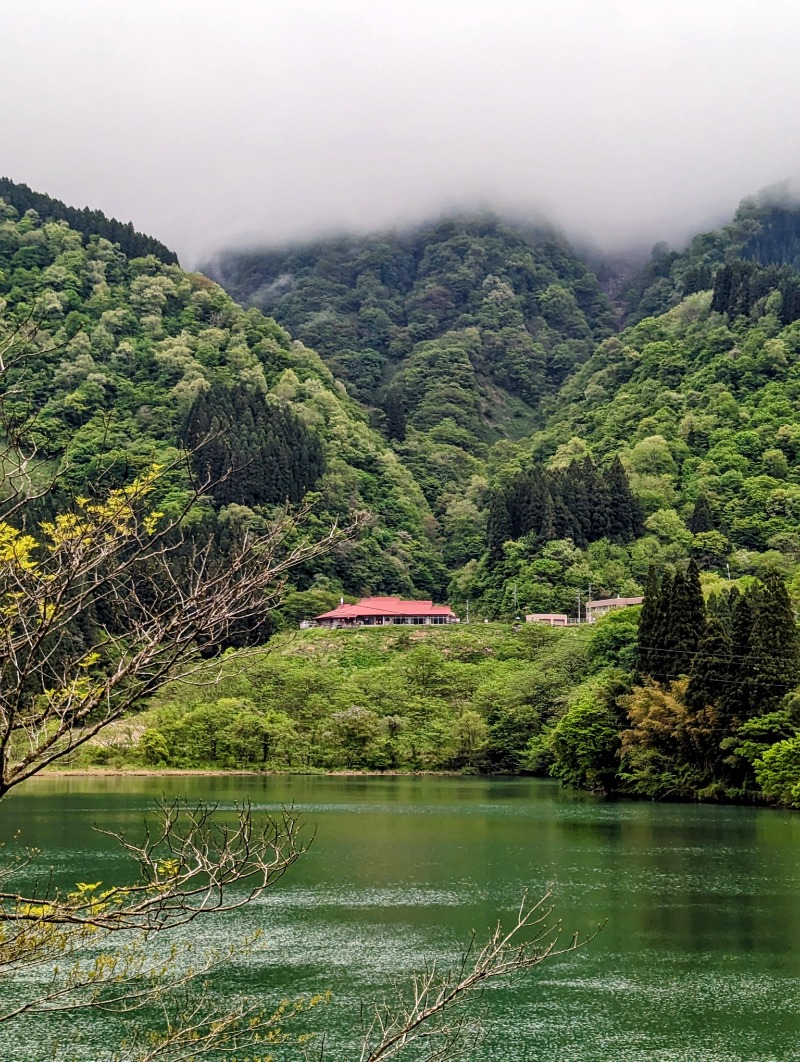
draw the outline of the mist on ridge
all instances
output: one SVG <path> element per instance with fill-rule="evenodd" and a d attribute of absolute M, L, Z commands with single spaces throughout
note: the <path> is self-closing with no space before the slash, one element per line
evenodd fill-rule
<path fill-rule="evenodd" d="M 0 43 L 0 81 L 15 104 L 0 115 L 3 173 L 76 206 L 91 205 L 158 237 L 179 252 L 183 265 L 195 266 L 226 246 L 260 243 L 274 245 L 340 232 L 362 233 L 487 208 L 509 218 L 540 212 L 569 235 L 615 253 L 665 240 L 678 247 L 693 233 L 729 218 L 741 197 L 800 172 L 800 139 L 792 135 L 800 103 L 794 51 L 800 28 L 800 7 L 785 0 L 770 5 L 769 16 L 755 0 L 733 0 L 722 8 L 680 0 L 538 3 L 527 0 L 403 0 L 389 6 L 361 0 L 313 1 L 281 6 L 234 0 L 222 7 L 207 0 L 105 4 L 97 0 L 12 4 Z M 30 63 L 30 42 L 36 41 L 37 62 Z"/>

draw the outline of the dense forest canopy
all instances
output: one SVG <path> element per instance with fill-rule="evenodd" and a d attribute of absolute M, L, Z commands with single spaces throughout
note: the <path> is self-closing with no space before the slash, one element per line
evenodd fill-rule
<path fill-rule="evenodd" d="M 191 535 L 213 541 L 222 563 L 231 527 L 258 525 L 287 504 L 310 503 L 319 528 L 362 508 L 374 514 L 361 539 L 295 570 L 288 606 L 260 635 L 327 609 L 341 596 L 387 593 L 444 599 L 475 616 L 508 620 L 527 612 L 580 613 L 585 597 L 646 596 L 642 612 L 610 617 L 591 632 L 489 647 L 499 658 L 518 657 L 532 684 L 520 674 L 511 701 L 498 693 L 503 676 L 450 672 L 419 647 L 420 674 L 441 675 L 441 686 L 410 677 L 401 652 L 398 676 L 382 670 L 339 685 L 336 697 L 323 681 L 313 707 L 266 708 L 253 691 L 232 685 L 227 702 L 242 741 L 191 755 L 205 763 L 293 761 L 313 767 L 352 765 L 550 771 L 571 784 L 653 795 L 795 800 L 797 644 L 793 613 L 800 598 L 800 286 L 796 269 L 796 206 L 773 196 L 746 201 L 729 227 L 697 237 L 681 255 L 661 249 L 627 289 L 629 324 L 623 330 L 593 271 L 552 228 L 519 229 L 494 217 L 458 218 L 404 232 L 319 242 L 282 251 L 222 256 L 218 273 L 248 310 L 208 278 L 188 272 L 87 214 L 75 221 L 23 199 L 0 198 L 0 306 L 5 336 L 22 327 L 28 340 L 4 409 L 13 420 L 37 409 L 34 443 L 59 488 L 51 504 L 114 490 L 157 463 L 175 469 L 159 486 L 157 504 L 176 513 L 192 477 L 213 487 L 190 514 Z M 149 737 L 129 754 L 147 762 L 177 763 L 191 713 L 208 710 L 199 702 L 159 705 Z M 562 693 L 548 701 L 536 669 L 562 676 Z M 722 672 L 736 660 L 746 662 L 733 695 Z M 681 741 L 659 745 L 662 719 Z M 392 722 L 384 694 L 397 683 Z"/>
<path fill-rule="evenodd" d="M 542 395 L 553 390 L 590 351 L 596 341 L 614 331 L 615 319 L 593 273 L 557 231 L 550 226 L 519 227 L 490 215 L 449 219 L 416 229 L 360 238 L 334 239 L 283 250 L 224 253 L 212 268 L 236 299 L 272 314 L 295 335 L 315 348 L 358 397 L 374 405 L 384 405 L 388 391 L 406 396 L 408 405 L 415 410 L 423 398 L 404 378 L 405 363 L 423 341 L 434 347 L 442 338 L 474 331 L 477 341 L 468 352 L 469 359 L 454 384 L 470 387 L 469 376 L 482 383 L 485 418 L 504 431 L 513 430 L 513 421 L 537 406 Z M 495 397 L 487 393 L 486 383 L 500 391 Z"/>
<path fill-rule="evenodd" d="M 226 465 L 239 470 L 194 517 L 213 534 L 230 521 L 250 521 L 269 516 L 269 507 L 297 501 L 313 486 L 319 526 L 359 509 L 371 509 L 374 523 L 355 545 L 326 559 L 324 568 L 297 577 L 332 582 L 337 591 L 440 594 L 447 583 L 425 499 L 410 474 L 314 352 L 294 341 L 282 328 L 256 310 L 242 310 L 216 283 L 152 256 L 129 257 L 102 235 L 85 239 L 64 221 L 47 221 L 32 210 L 20 217 L 15 208 L 0 198 L 0 300 L 3 334 L 9 336 L 25 320 L 35 329 L 20 365 L 13 371 L 6 412 L 23 417 L 35 408 L 34 443 L 64 492 L 86 494 L 118 487 L 155 463 L 168 466 L 179 458 L 180 444 L 201 439 L 202 408 L 211 400 L 217 405 L 204 460 L 213 477 Z M 173 512 L 186 494 L 186 481 L 176 472 L 159 502 Z"/>
<path fill-rule="evenodd" d="M 123 253 L 129 257 L 138 257 L 151 254 L 166 264 L 178 264 L 177 255 L 158 240 L 135 230 L 132 222 L 123 223 L 114 218 L 110 219 L 100 211 L 87 208 L 80 209 L 71 207 L 59 200 L 32 190 L 27 185 L 2 177 L 0 181 L 0 197 L 21 215 L 33 210 L 42 220 L 67 222 L 72 229 L 82 234 L 87 241 L 91 236 L 102 237 L 119 246 Z M 27 253 L 31 262 L 37 262 L 32 251 Z"/>
<path fill-rule="evenodd" d="M 748 261 L 757 266 L 789 267 L 781 275 L 785 280 L 800 269 L 800 199 L 788 184 L 780 184 L 745 199 L 740 204 L 731 223 L 719 229 L 697 235 L 683 252 L 672 251 L 665 243 L 657 244 L 653 251 L 652 260 L 625 285 L 623 303 L 628 322 L 632 324 L 646 317 L 659 315 L 677 304 L 688 294 L 711 288 L 719 267 Z"/>
<path fill-rule="evenodd" d="M 260 303 L 321 351 L 323 359 L 253 307 L 244 311 L 208 280 L 150 256 L 131 257 L 100 235 L 80 236 L 65 224 L 6 205 L 0 245 L 0 288 L 9 320 L 34 311 L 40 318 L 39 354 L 26 367 L 24 393 L 39 409 L 40 450 L 62 466 L 62 483 L 75 491 L 95 482 L 115 485 L 175 448 L 213 434 L 198 474 L 217 473 L 227 462 L 240 470 L 218 492 L 210 520 L 249 519 L 255 510 L 316 492 L 321 518 L 338 516 L 361 503 L 377 518 L 361 544 L 301 578 L 333 593 L 392 592 L 438 596 L 497 617 L 519 609 L 569 611 L 578 592 L 641 594 L 650 560 L 667 566 L 693 558 L 708 572 L 754 575 L 777 564 L 793 589 L 800 552 L 793 492 L 797 484 L 797 277 L 790 263 L 766 264 L 739 256 L 745 247 L 789 247 L 795 206 L 765 197 L 745 202 L 728 228 L 698 237 L 683 256 L 674 257 L 671 284 L 693 289 L 671 311 L 616 332 L 616 319 L 593 273 L 558 233 L 544 225 L 521 230 L 495 217 L 458 218 L 399 233 L 323 241 L 280 251 L 223 255 L 218 269 L 237 295 Z M 540 501 L 507 504 L 510 489 L 527 477 Z M 615 468 L 614 503 L 596 472 Z"/>

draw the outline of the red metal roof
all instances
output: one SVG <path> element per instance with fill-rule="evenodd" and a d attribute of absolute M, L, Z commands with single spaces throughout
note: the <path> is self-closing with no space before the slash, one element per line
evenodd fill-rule
<path fill-rule="evenodd" d="M 390 597 L 369 597 L 360 600 L 357 604 L 341 604 L 335 609 L 315 617 L 317 619 L 353 619 L 380 616 L 433 616 L 456 617 L 449 606 L 434 605 L 431 600 L 421 601 L 413 601 Z"/>

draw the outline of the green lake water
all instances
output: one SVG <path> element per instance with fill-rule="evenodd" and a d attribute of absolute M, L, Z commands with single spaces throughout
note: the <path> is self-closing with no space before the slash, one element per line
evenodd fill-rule
<path fill-rule="evenodd" d="M 325 1027 L 330 1060 L 357 1059 L 353 1037 L 361 1003 L 435 956 L 452 962 L 474 929 L 483 938 L 498 916 L 511 917 L 525 888 L 535 897 L 551 885 L 565 929 L 585 932 L 607 919 L 601 934 L 585 950 L 540 967 L 515 988 L 493 987 L 480 1001 L 489 1037 L 477 1056 L 482 1060 L 721 1062 L 800 1059 L 800 814 L 761 809 L 603 801 L 565 791 L 548 781 L 435 778 L 230 777 L 38 778 L 0 804 L 0 840 L 20 831 L 22 843 L 40 848 L 39 867 L 60 882 L 124 880 L 126 866 L 109 840 L 92 832 L 92 823 L 137 836 L 154 798 L 163 795 L 217 801 L 223 809 L 246 797 L 267 812 L 292 803 L 303 815 L 314 844 L 284 879 L 259 901 L 236 913 L 193 924 L 192 941 L 217 945 L 263 928 L 266 948 L 233 961 L 214 985 L 217 993 L 257 992 L 270 1002 L 286 995 L 332 989 L 333 1001 L 314 1013 L 313 1027 Z M 85 1017 L 81 1021 L 43 1020 L 0 1032 L 0 1059 L 101 1058 L 112 1031 L 102 1018 Z"/>

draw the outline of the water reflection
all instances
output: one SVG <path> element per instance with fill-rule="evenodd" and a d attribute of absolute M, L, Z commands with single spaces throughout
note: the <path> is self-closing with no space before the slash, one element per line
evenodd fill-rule
<path fill-rule="evenodd" d="M 274 890 L 235 917 L 193 928 L 195 942 L 219 942 L 221 934 L 244 935 L 258 926 L 267 929 L 267 949 L 232 963 L 216 990 L 231 993 L 255 988 L 266 995 L 331 987 L 336 997 L 323 1018 L 344 1058 L 360 1001 L 423 962 L 432 952 L 454 959 L 473 928 L 485 932 L 498 914 L 514 910 L 524 887 L 536 894 L 553 884 L 565 925 L 586 930 L 606 918 L 607 926 L 587 951 L 546 968 L 517 989 L 489 991 L 484 1002 L 494 1035 L 480 1057 L 489 1060 L 661 1060 L 699 1062 L 800 1058 L 800 859 L 800 816 L 757 809 L 603 802 L 540 781 L 432 778 L 184 777 L 38 779 L 0 806 L 0 839 L 22 826 L 24 842 L 42 848 L 42 868 L 53 864 L 58 880 L 124 880 L 128 870 L 108 840 L 91 832 L 92 821 L 136 835 L 155 798 L 165 794 L 215 801 L 225 808 L 246 797 L 265 810 L 293 803 L 304 815 L 315 840 L 306 856 Z"/>

